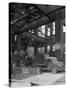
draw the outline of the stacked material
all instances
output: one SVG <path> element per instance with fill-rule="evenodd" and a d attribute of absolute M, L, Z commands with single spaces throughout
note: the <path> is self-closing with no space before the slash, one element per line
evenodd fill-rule
<path fill-rule="evenodd" d="M 20 68 L 16 68 L 14 72 L 15 73 L 12 78 L 13 79 L 19 80 L 24 79 L 30 77 L 34 75 L 38 75 L 39 73 L 39 68 L 35 68 L 27 67 L 18 67 Z"/>

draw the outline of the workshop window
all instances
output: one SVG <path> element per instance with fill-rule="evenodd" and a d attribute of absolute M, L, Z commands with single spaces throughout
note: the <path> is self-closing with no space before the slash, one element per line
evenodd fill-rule
<path fill-rule="evenodd" d="M 53 35 L 55 35 L 55 22 L 53 22 Z"/>
<path fill-rule="evenodd" d="M 31 30 L 28 31 L 31 32 Z"/>
<path fill-rule="evenodd" d="M 50 45 L 48 45 L 47 48 L 47 54 L 49 54 L 50 50 Z"/>
<path fill-rule="evenodd" d="M 55 46 L 53 46 L 53 51 L 55 51 Z"/>
<path fill-rule="evenodd" d="M 40 27 L 43 29 L 41 30 L 45 30 L 45 25 L 44 25 Z"/>
<path fill-rule="evenodd" d="M 34 30 L 32 30 L 32 33 L 34 33 Z"/>
<path fill-rule="evenodd" d="M 40 47 L 42 48 L 38 48 L 38 52 L 43 53 L 45 53 L 45 47 Z"/>
<path fill-rule="evenodd" d="M 15 35 L 14 38 L 15 42 L 17 39 L 17 35 Z"/>
<path fill-rule="evenodd" d="M 40 28 L 42 28 L 42 34 L 45 35 L 45 25 L 44 25 Z"/>
<path fill-rule="evenodd" d="M 38 36 L 41 36 L 41 32 L 38 32 Z"/>
<path fill-rule="evenodd" d="M 50 45 L 48 45 L 47 48 L 48 51 L 50 51 Z"/>
<path fill-rule="evenodd" d="M 50 28 L 48 26 L 47 36 L 50 36 Z"/>
<path fill-rule="evenodd" d="M 40 27 L 39 26 L 39 30 L 38 35 L 44 38 L 45 38 L 45 25 L 44 25 Z"/>
<path fill-rule="evenodd" d="M 63 24 L 63 32 L 65 32 L 66 28 Z"/>

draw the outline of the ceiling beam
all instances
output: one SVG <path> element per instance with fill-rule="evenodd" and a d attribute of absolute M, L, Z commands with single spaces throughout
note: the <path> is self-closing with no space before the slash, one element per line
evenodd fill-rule
<path fill-rule="evenodd" d="M 41 17 L 41 18 L 32 22 L 27 24 L 19 30 L 22 32 L 23 31 L 28 31 L 29 29 L 33 30 L 31 29 L 37 29 L 35 28 L 42 26 L 40 25 L 44 25 L 51 22 L 47 17 Z"/>
<path fill-rule="evenodd" d="M 33 34 L 29 32 L 25 32 L 20 34 L 21 36 L 21 38 L 27 38 L 35 42 L 36 41 L 37 42 L 41 42 L 41 44 L 50 44 L 51 42 L 52 39 L 53 41 L 53 38 L 44 38 L 37 35 Z M 52 43 L 53 43 L 54 42 L 52 42 Z"/>
<path fill-rule="evenodd" d="M 56 9 L 55 12 L 48 14 L 52 17 L 54 17 L 52 21 L 47 17 L 46 16 L 42 17 L 41 18 L 26 24 L 19 30 L 17 31 L 20 33 L 30 30 L 33 30 L 34 28 L 34 30 L 39 27 L 43 25 L 48 24 L 54 21 L 59 18 L 66 18 L 65 17 L 65 8 L 60 9 L 57 11 Z M 59 14 L 60 14 L 60 15 L 59 16 Z M 60 16 L 61 14 L 61 17 Z M 15 31 L 16 33 L 16 30 Z"/>
<path fill-rule="evenodd" d="M 65 18 L 65 8 L 63 7 L 61 8 L 59 8 L 55 10 L 50 13 L 47 14 L 53 19 L 51 20 L 55 19 L 60 18 Z"/>
<path fill-rule="evenodd" d="M 59 10 L 54 12 L 51 14 L 48 15 L 55 17 L 52 19 L 52 21 L 47 17 L 45 17 L 45 16 L 40 18 L 40 19 L 37 20 L 27 24 L 23 27 L 22 26 L 21 31 L 32 29 L 30 30 L 35 29 L 36 29 L 36 28 L 46 24 L 48 24 L 52 22 L 59 18 L 65 18 L 65 9 L 59 9 Z M 61 15 L 61 16 L 60 17 L 60 15 Z"/>
<path fill-rule="evenodd" d="M 35 7 L 40 11 L 51 20 L 51 18 L 47 15 L 49 14 L 47 14 L 41 9 L 36 5 L 33 6 Z"/>
<path fill-rule="evenodd" d="M 65 6 L 63 6 L 61 7 L 56 9 L 46 14 L 50 14 L 60 10 L 65 9 Z"/>
<path fill-rule="evenodd" d="M 11 20 L 11 25 L 18 21 L 19 20 L 28 16 L 30 12 L 30 11 L 29 12 L 25 14 L 26 13 L 22 12 L 24 11 L 17 8 L 15 6 L 11 8 L 14 9 L 18 12 L 16 13 L 19 13 L 21 16 L 12 21 Z M 23 7 L 23 9 L 24 9 L 24 8 Z M 28 8 L 27 9 L 29 10 Z"/>

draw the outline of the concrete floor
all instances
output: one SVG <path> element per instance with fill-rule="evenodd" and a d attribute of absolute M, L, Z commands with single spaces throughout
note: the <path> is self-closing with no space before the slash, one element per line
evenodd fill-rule
<path fill-rule="evenodd" d="M 35 86 L 39 86 L 52 85 L 64 84 L 65 82 L 65 73 L 59 73 L 55 74 L 51 73 L 42 73 L 44 74 L 35 75 L 25 79 L 21 80 L 14 80 L 13 78 L 12 87 L 27 87 L 31 86 L 31 83 L 36 84 Z"/>

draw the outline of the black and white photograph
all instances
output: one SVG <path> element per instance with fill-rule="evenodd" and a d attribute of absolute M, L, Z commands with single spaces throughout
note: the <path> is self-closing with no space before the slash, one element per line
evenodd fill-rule
<path fill-rule="evenodd" d="M 65 63 L 66 65 L 65 56 L 65 39 L 66 25 L 65 21 L 66 19 L 65 14 L 65 10 L 66 6 L 64 5 L 58 5 L 44 4 L 40 4 L 16 2 L 10 2 L 9 5 L 9 83 L 10 87 L 16 88 L 21 87 L 32 87 L 39 86 L 56 85 L 60 85 L 65 84 Z"/>

